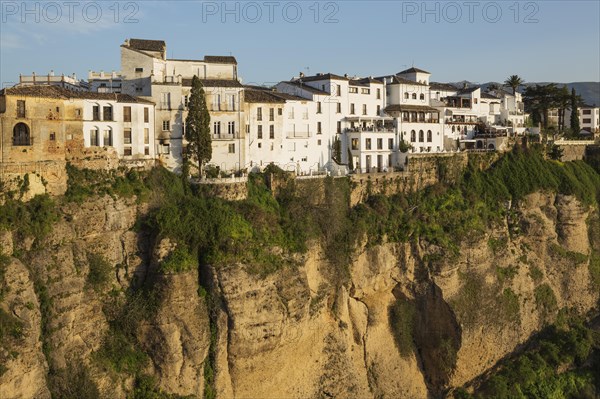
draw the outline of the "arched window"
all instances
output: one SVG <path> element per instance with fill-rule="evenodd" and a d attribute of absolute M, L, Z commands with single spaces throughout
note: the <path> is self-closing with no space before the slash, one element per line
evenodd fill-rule
<path fill-rule="evenodd" d="M 424 142 L 424 134 L 423 130 L 420 130 L 419 133 L 419 142 Z"/>
<path fill-rule="evenodd" d="M 420 94 L 420 100 L 425 100 L 425 95 L 424 94 Z"/>
<path fill-rule="evenodd" d="M 407 99 L 409 99 L 409 93 L 407 92 L 404 93 L 404 98 Z"/>
<path fill-rule="evenodd" d="M 28 146 L 32 145 L 32 142 L 30 134 L 29 127 L 24 123 L 19 123 L 14 126 L 13 132 L 13 146 Z"/>
<path fill-rule="evenodd" d="M 416 142 L 416 134 L 415 130 L 412 130 L 411 133 L 411 142 Z"/>
<path fill-rule="evenodd" d="M 90 146 L 98 146 L 99 144 L 99 129 L 96 127 L 94 127 L 94 128 L 90 130 Z"/>
<path fill-rule="evenodd" d="M 427 142 L 432 142 L 432 134 L 431 130 L 428 130 L 427 133 Z"/>
<path fill-rule="evenodd" d="M 105 130 L 104 129 L 103 141 L 103 145 L 104 147 L 108 147 L 113 146 L 113 134 L 112 129 L 113 128 L 109 127 Z"/>
<path fill-rule="evenodd" d="M 456 131 L 456 130 L 455 126 L 452 126 L 452 133 L 455 133 Z"/>
<path fill-rule="evenodd" d="M 412 93 L 412 99 L 417 99 L 417 94 L 416 93 Z"/>

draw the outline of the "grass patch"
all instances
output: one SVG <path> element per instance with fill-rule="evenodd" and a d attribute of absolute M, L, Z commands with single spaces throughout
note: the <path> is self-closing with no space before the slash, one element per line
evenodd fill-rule
<path fill-rule="evenodd" d="M 498 279 L 502 285 L 505 281 L 511 281 L 518 273 L 518 267 L 511 265 L 507 267 L 501 267 L 497 266 L 496 268 L 496 272 Z"/>
<path fill-rule="evenodd" d="M 588 261 L 588 256 L 579 252 L 569 251 L 559 245 L 554 243 L 550 243 L 549 248 L 552 255 L 556 257 L 564 259 L 568 261 L 574 265 L 580 265 Z"/>
<path fill-rule="evenodd" d="M 538 283 L 542 280 L 543 276 L 543 272 L 542 271 L 538 266 L 532 265 L 531 265 L 529 269 L 529 275 L 532 279 L 534 282 Z"/>

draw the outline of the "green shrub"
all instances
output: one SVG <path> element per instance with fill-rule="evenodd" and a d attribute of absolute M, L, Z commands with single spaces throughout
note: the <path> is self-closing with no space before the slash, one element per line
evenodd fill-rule
<path fill-rule="evenodd" d="M 24 325 L 20 320 L 0 307 L 0 346 L 4 346 L 5 342 L 6 344 L 9 339 L 20 339 L 23 334 L 23 329 Z"/>
<path fill-rule="evenodd" d="M 161 263 L 159 267 L 162 273 L 177 273 L 189 271 L 198 268 L 198 262 L 196 257 L 189 253 L 187 247 L 181 245 L 176 247 L 174 251 L 164 260 Z"/>
<path fill-rule="evenodd" d="M 58 221 L 59 217 L 54 200 L 49 195 L 37 195 L 27 203 L 16 200 L 7 200 L 0 208 L 0 230 L 12 230 L 22 237 L 34 237 L 38 242 L 43 239 L 51 232 L 53 224 Z"/>
<path fill-rule="evenodd" d="M 567 260 L 576 266 L 584 263 L 588 261 L 588 256 L 579 252 L 569 251 L 565 249 L 561 246 L 551 242 L 549 248 L 551 253 L 556 257 L 562 258 Z"/>
<path fill-rule="evenodd" d="M 95 354 L 96 359 L 107 368 L 119 373 L 125 373 L 133 375 L 139 373 L 148 361 L 148 356 L 138 348 L 136 343 L 129 337 L 121 331 L 114 329 L 110 329 L 104 339 L 100 348 Z"/>
<path fill-rule="evenodd" d="M 496 272 L 500 283 L 503 283 L 508 280 L 509 281 L 513 279 L 518 273 L 518 268 L 514 266 L 511 265 L 505 268 L 497 266 L 496 268 Z"/>
<path fill-rule="evenodd" d="M 81 360 L 74 362 L 69 362 L 66 369 L 56 370 L 51 370 L 48 377 L 50 391 L 53 399 L 71 399 L 75 398 L 80 399 L 97 399 L 101 398 L 99 390 L 88 369 L 82 364 Z"/>
<path fill-rule="evenodd" d="M 541 269 L 538 267 L 534 265 L 531 265 L 529 269 L 529 275 L 532 279 L 535 282 L 539 282 L 541 281 L 543 277 L 543 273 Z"/>
<path fill-rule="evenodd" d="M 543 284 L 535 287 L 534 293 L 536 304 L 541 311 L 543 315 L 554 313 L 557 309 L 557 300 L 553 291 L 551 287 L 547 284 Z"/>
<path fill-rule="evenodd" d="M 87 256 L 89 266 L 89 270 L 86 281 L 86 285 L 92 288 L 96 291 L 101 291 L 107 285 L 110 280 L 110 275 L 113 269 L 109 262 L 100 255 L 95 253 L 89 253 Z"/>
<path fill-rule="evenodd" d="M 590 278 L 592 286 L 596 291 L 600 291 L 600 254 L 593 252 L 591 256 L 588 268 L 590 274 Z"/>

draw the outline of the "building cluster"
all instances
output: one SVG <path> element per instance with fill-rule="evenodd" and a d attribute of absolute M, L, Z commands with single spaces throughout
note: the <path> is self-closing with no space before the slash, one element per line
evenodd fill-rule
<path fill-rule="evenodd" d="M 198 75 L 204 88 L 211 118 L 212 156 L 210 163 L 225 173 L 259 170 L 271 163 L 299 174 L 352 169 L 359 172 L 388 171 L 402 169 L 408 157 L 465 150 L 501 150 L 508 137 L 525 132 L 526 116 L 520 94 L 498 90 L 484 93 L 479 87 L 457 87 L 430 81 L 430 73 L 415 67 L 387 76 L 361 78 L 329 73 L 307 76 L 303 74 L 269 88 L 241 84 L 237 61 L 233 56 L 206 56 L 202 59 L 168 59 L 165 41 L 128 39 L 121 46 L 121 68 L 119 72 L 90 72 L 87 81 L 78 81 L 75 75 L 21 76 L 19 84 L 0 92 L 1 162 L 18 162 L 24 158 L 40 160 L 66 158 L 77 148 L 103 149 L 124 161 L 159 162 L 175 172 L 180 169 L 186 145 L 184 135 L 192 78 Z M 587 110 L 583 109 L 582 126 L 586 126 Z M 598 124 L 598 109 L 595 109 L 592 123 Z"/>

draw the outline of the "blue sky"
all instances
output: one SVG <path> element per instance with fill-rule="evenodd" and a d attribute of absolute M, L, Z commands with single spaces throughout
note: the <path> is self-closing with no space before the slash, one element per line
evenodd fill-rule
<path fill-rule="evenodd" d="M 518 74 L 527 81 L 600 81 L 600 2 L 596 1 L 482 1 L 433 2 L 411 1 L 274 1 L 238 2 L 206 1 L 134 1 L 117 3 L 113 1 L 36 2 L 2 1 L 0 5 L 0 76 L 3 87 L 18 80 L 19 73 L 74 73 L 87 79 L 87 70 L 117 70 L 121 67 L 119 45 L 128 37 L 166 40 L 169 58 L 201 58 L 205 55 L 234 55 L 238 59 L 240 75 L 246 83 L 266 84 L 288 79 L 302 71 L 306 73 L 328 72 L 364 76 L 394 73 L 413 65 L 428 70 L 434 81 L 453 82 L 466 79 L 474 82 L 501 81 L 511 74 Z"/>

